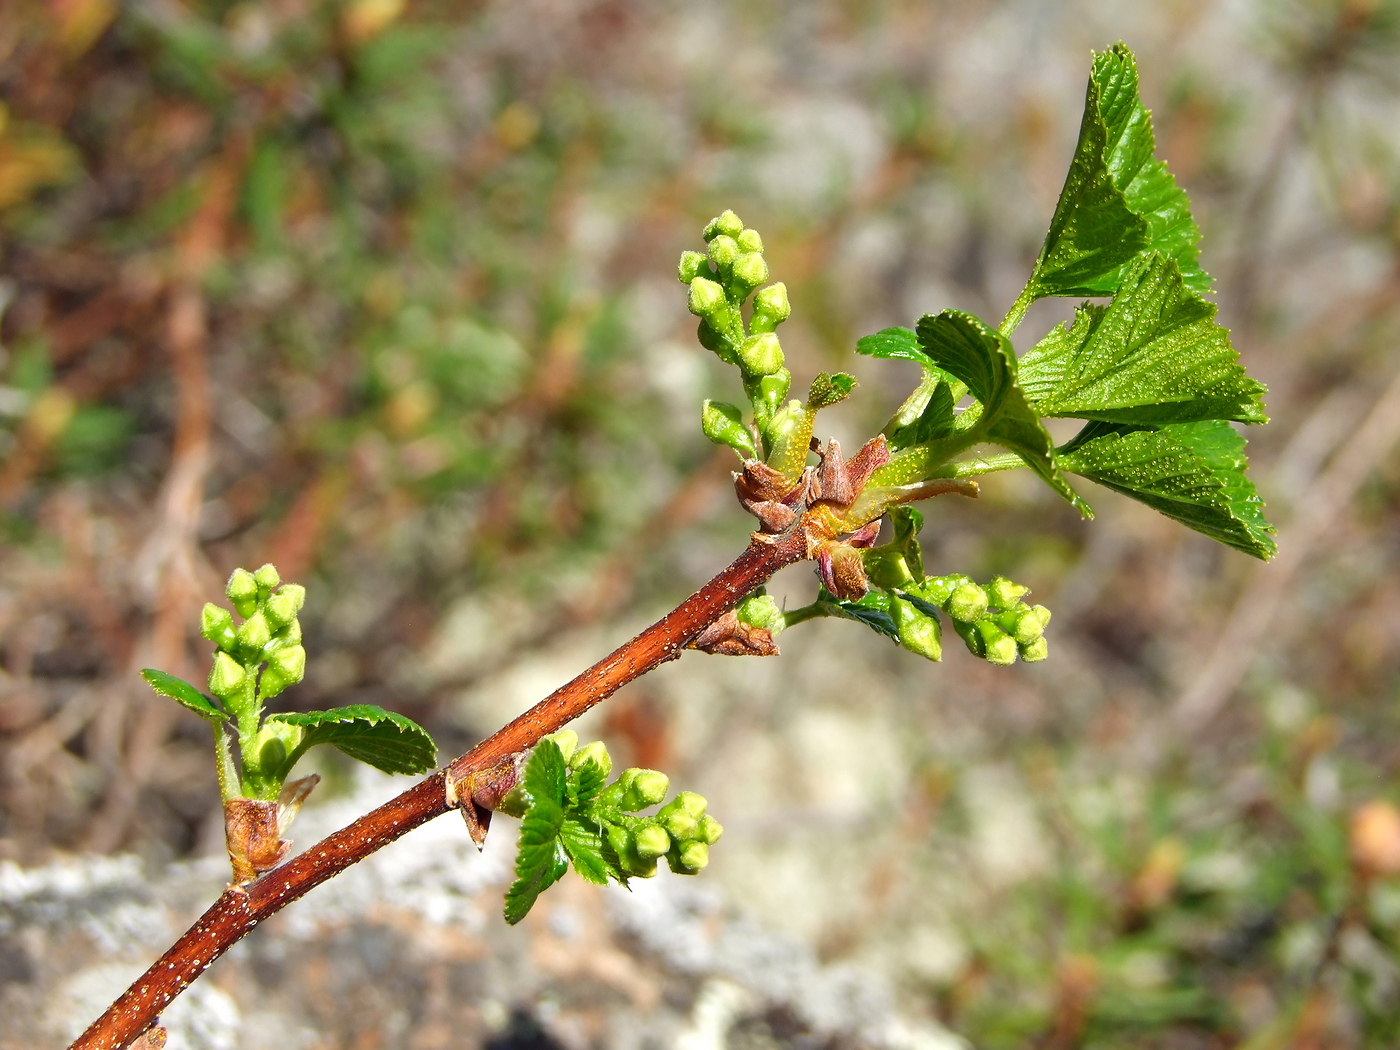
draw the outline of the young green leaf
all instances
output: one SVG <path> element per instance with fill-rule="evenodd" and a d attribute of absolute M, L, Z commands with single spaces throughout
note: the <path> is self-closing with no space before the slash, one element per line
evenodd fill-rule
<path fill-rule="evenodd" d="M 856 345 L 856 352 L 863 355 L 879 358 L 908 360 L 927 366 L 933 366 L 920 347 L 914 330 L 902 327 L 892 327 L 859 339 Z"/>
<path fill-rule="evenodd" d="M 832 374 L 821 372 L 815 378 L 810 386 L 807 404 L 810 409 L 817 410 L 834 405 L 848 397 L 856 385 L 855 378 L 848 374 L 839 372 Z"/>
<path fill-rule="evenodd" d="M 1079 309 L 1072 325 L 1056 327 L 1018 362 L 1018 379 L 1032 407 L 1043 416 L 1066 416 L 1123 423 L 1154 424 L 1222 419 L 1261 423 L 1268 421 L 1259 398 L 1265 388 L 1245 374 L 1230 343 L 1228 331 L 1214 322 L 1216 308 L 1187 289 L 1173 259 L 1155 252 L 1133 261 L 1112 303 L 1106 308 L 1086 304 Z"/>
<path fill-rule="evenodd" d="M 1245 474 L 1244 441 L 1226 421 L 1168 425 L 1157 431 L 1092 423 L 1093 435 L 1061 452 L 1060 463 L 1064 468 L 1138 500 L 1193 529 L 1245 553 L 1267 561 L 1276 551 L 1272 528 L 1262 515 L 1262 501 Z"/>
<path fill-rule="evenodd" d="M 288 767 L 310 747 L 327 743 L 349 756 L 388 773 L 415 774 L 430 771 L 436 763 L 436 746 L 427 731 L 405 716 L 371 705 L 352 705 L 320 712 L 280 713 L 268 716 L 266 722 L 278 722 L 303 728 L 303 735 L 290 756 Z"/>
<path fill-rule="evenodd" d="M 596 828 L 581 820 L 571 817 L 565 817 L 559 832 L 560 842 L 570 862 L 579 875 L 587 881 L 604 886 L 614 871 L 605 859 L 602 837 Z"/>
<path fill-rule="evenodd" d="M 541 893 L 560 879 L 568 871 L 568 861 L 559 835 L 564 822 L 564 810 L 552 798 L 540 797 L 534 800 L 522 821 L 515 867 L 516 876 L 505 896 L 505 918 L 508 924 L 515 925 L 528 913 Z"/>
<path fill-rule="evenodd" d="M 820 590 L 818 600 L 829 614 L 862 623 L 879 633 L 898 641 L 898 629 L 890 613 L 890 595 L 873 588 L 859 601 L 839 600 L 824 589 Z"/>
<path fill-rule="evenodd" d="M 1092 516 L 1088 508 L 1069 485 L 1055 464 L 1052 441 L 1017 382 L 1017 360 L 1006 337 L 971 314 L 947 309 L 938 315 L 925 315 L 918 324 L 917 334 L 920 345 L 933 363 L 964 383 L 980 404 L 980 415 L 973 416 L 972 439 L 994 442 L 1017 454 L 1048 484 L 1086 516 Z"/>
<path fill-rule="evenodd" d="M 1176 261 L 1188 288 L 1207 291 L 1210 281 L 1197 262 L 1198 230 L 1190 214 L 1188 200 L 1162 162 L 1153 158 L 1154 142 L 1150 116 L 1138 97 L 1138 77 L 1133 53 L 1121 43 L 1096 57 L 1089 82 L 1078 144 L 1051 225 L 1023 299 L 1028 301 L 1045 296 L 1090 296 L 1111 294 L 1117 289 L 1124 267 L 1142 250 L 1157 249 Z"/>
<path fill-rule="evenodd" d="M 212 723 L 221 723 L 230 717 L 224 712 L 213 698 L 204 694 L 191 684 L 169 673 L 148 668 L 141 671 L 141 675 L 157 693 L 171 698 Z"/>

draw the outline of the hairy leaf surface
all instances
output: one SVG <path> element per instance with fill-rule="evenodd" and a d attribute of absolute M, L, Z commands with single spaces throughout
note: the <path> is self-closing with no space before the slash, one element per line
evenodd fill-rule
<path fill-rule="evenodd" d="M 415 774 L 430 771 L 436 765 L 436 745 L 427 731 L 407 717 L 372 705 L 351 705 L 325 711 L 272 714 L 266 720 L 302 727 L 305 732 L 293 755 L 293 760 L 310 747 L 322 744 L 333 746 L 349 756 L 388 773 Z"/>
<path fill-rule="evenodd" d="M 148 668 L 141 671 L 141 675 L 156 692 L 173 699 L 210 722 L 217 723 L 227 720 L 229 716 L 225 713 L 214 699 L 204 694 L 193 685 L 175 676 L 163 671 Z"/>
<path fill-rule="evenodd" d="M 1229 340 L 1229 332 L 1214 321 L 1217 308 L 1187 289 L 1174 260 L 1156 251 L 1133 262 L 1108 308 L 1086 304 L 1078 309 L 1072 325 L 1057 326 L 1020 360 L 1018 376 L 1031 406 L 1043 416 L 1065 416 L 1122 423 L 1155 424 L 1223 419 L 1262 423 L 1268 421 L 1259 398 L 1265 387 L 1246 375 Z"/>
<path fill-rule="evenodd" d="M 1195 530 L 1250 555 L 1266 560 L 1276 552 L 1272 527 L 1262 515 L 1262 501 L 1245 474 L 1244 441 L 1226 421 L 1166 425 L 1158 431 L 1095 424 L 1096 434 L 1060 455 L 1060 464 L 1067 469 L 1140 501 Z"/>

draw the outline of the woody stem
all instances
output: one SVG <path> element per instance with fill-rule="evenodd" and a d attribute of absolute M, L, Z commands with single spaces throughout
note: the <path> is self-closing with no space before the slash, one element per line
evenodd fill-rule
<path fill-rule="evenodd" d="M 206 912 L 71 1045 L 70 1050 L 114 1050 L 127 1045 L 155 1023 L 160 1012 L 209 965 L 261 921 L 341 871 L 422 824 L 448 811 L 446 784 L 498 766 L 504 759 L 526 750 L 636 678 L 677 657 L 698 634 L 782 568 L 806 557 L 806 541 L 798 528 L 770 542 L 754 540 L 736 560 L 675 609 L 443 769 L 245 887 L 227 889 Z"/>

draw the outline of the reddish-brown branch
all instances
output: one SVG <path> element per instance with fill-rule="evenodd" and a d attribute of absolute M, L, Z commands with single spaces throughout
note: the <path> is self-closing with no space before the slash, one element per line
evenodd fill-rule
<path fill-rule="evenodd" d="M 446 767 L 245 888 L 231 888 L 76 1041 L 69 1050 L 114 1050 L 128 1045 L 155 1022 L 160 1012 L 209 965 L 257 924 L 321 883 L 418 826 L 448 811 L 447 783 L 497 766 L 501 761 L 534 745 L 637 677 L 677 657 L 696 635 L 782 568 L 807 556 L 806 541 L 799 528 L 786 535 L 753 542 L 735 561 L 674 610 Z"/>

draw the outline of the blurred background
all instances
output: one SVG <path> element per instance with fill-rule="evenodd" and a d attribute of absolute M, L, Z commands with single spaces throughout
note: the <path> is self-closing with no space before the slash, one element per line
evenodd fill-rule
<path fill-rule="evenodd" d="M 848 367 L 862 388 L 821 422 L 852 444 L 878 428 L 915 379 L 902 363 L 854 360 L 857 337 L 952 305 L 998 320 L 1028 275 L 1073 150 L 1091 53 L 1121 38 L 1136 50 L 1160 152 L 1191 196 L 1222 315 L 1249 371 L 1268 384 L 1272 425 L 1249 431 L 1252 472 L 1279 530 L 1280 557 L 1265 567 L 1085 482 L 1099 518 L 1086 523 L 1031 477 L 989 477 L 980 500 L 928 504 L 924 556 L 932 571 L 1011 575 L 1054 611 L 1049 661 L 996 669 L 953 646 L 931 665 L 848 622 L 816 621 L 784 634 L 775 660 L 688 656 L 624 690 L 581 726 L 624 763 L 659 767 L 706 796 L 728 831 L 705 875 L 600 892 L 571 877 L 509 932 L 498 915 L 515 829 L 504 822 L 479 856 L 451 817 L 409 837 L 257 930 L 168 1013 L 174 1047 L 1002 1047 L 1325 1048 L 1400 1044 L 1400 711 L 1400 268 L 1400 2 L 1385 0 L 627 2 L 623 0 L 10 0 L 0 15 L 0 1047 L 58 1046 L 81 1030 L 213 897 L 227 877 L 207 727 L 136 677 L 148 665 L 200 681 L 210 658 L 194 627 L 232 568 L 270 562 L 307 588 L 308 679 L 277 701 L 298 710 L 374 702 L 420 719 L 455 756 L 669 608 L 740 551 L 751 526 L 728 486 L 732 457 L 699 435 L 701 398 L 739 399 L 736 378 L 696 344 L 674 262 L 726 206 L 759 230 L 795 308 L 781 335 L 795 375 Z M 293 831 L 303 846 L 404 786 L 320 760 L 325 780 Z M 1022 352 L 1074 305 L 1039 303 L 1016 334 Z M 773 587 L 803 603 L 816 584 L 800 566 Z"/>

